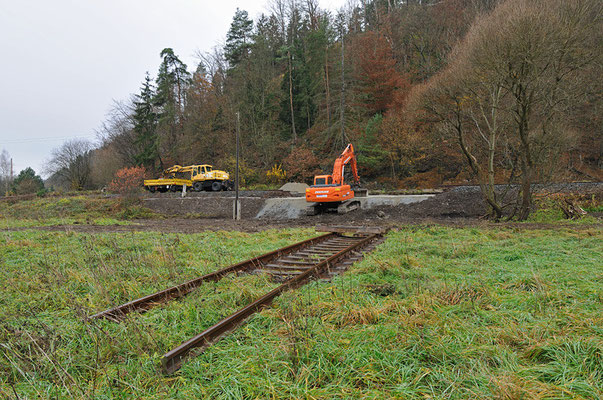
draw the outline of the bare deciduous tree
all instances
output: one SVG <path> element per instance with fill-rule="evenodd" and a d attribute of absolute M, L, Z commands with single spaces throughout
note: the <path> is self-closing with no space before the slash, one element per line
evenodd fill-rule
<path fill-rule="evenodd" d="M 3 149 L 0 155 L 0 188 L 4 194 L 5 193 L 8 192 L 12 182 L 11 169 L 11 159 L 10 155 L 6 149 Z"/>
<path fill-rule="evenodd" d="M 106 116 L 106 119 L 96 131 L 96 135 L 98 139 L 102 144 L 107 145 L 111 144 L 113 148 L 117 151 L 121 159 L 123 165 L 134 165 L 136 156 L 138 149 L 136 145 L 136 135 L 134 131 L 133 114 L 133 98 L 126 101 L 114 101 L 112 106 Z"/>
<path fill-rule="evenodd" d="M 500 219 L 504 206 L 494 188 L 496 165 L 506 172 L 508 181 L 521 184 L 512 214 L 525 221 L 531 209 L 532 183 L 546 179 L 550 170 L 560 164 L 556 161 L 561 152 L 570 150 L 574 132 L 565 122 L 572 104 L 580 101 L 586 89 L 580 78 L 582 70 L 588 65 L 600 63 L 600 54 L 596 38 L 600 36 L 603 5 L 595 0 L 577 0 L 573 2 L 558 0 L 508 0 L 473 26 L 464 42 L 459 45 L 452 54 L 453 61 L 445 71 L 432 79 L 418 96 L 420 105 L 440 128 L 443 133 L 454 132 L 471 170 L 478 179 L 485 199 L 491 208 L 491 216 Z"/>
<path fill-rule="evenodd" d="M 572 139 L 571 130 L 564 126 L 564 117 L 571 103 L 578 101 L 584 89 L 577 78 L 581 69 L 593 62 L 600 56 L 593 46 L 592 38 L 597 36 L 601 29 L 602 4 L 594 0 L 578 0 L 571 2 L 559 0 L 514 0 L 501 4 L 490 17 L 485 19 L 476 28 L 478 37 L 474 52 L 468 57 L 475 70 L 474 75 L 479 76 L 483 75 L 492 81 L 500 82 L 504 97 L 501 109 L 505 113 L 512 128 L 510 142 L 518 156 L 521 188 L 518 209 L 518 219 L 527 219 L 531 205 L 531 186 L 534 181 L 547 178 L 543 173 L 560 150 L 568 150 Z"/>
<path fill-rule="evenodd" d="M 56 176 L 61 181 L 65 183 L 70 189 L 79 190 L 90 187 L 91 165 L 91 152 L 93 148 L 92 144 L 89 140 L 73 139 L 64 143 L 59 147 L 52 150 L 51 157 L 45 164 L 45 169 L 47 174 Z"/>

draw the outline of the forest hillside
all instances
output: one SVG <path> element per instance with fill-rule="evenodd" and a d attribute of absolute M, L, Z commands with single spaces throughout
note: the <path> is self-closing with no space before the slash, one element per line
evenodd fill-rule
<path fill-rule="evenodd" d="M 119 168 L 142 165 L 151 176 L 174 164 L 208 163 L 229 171 L 234 170 L 235 136 L 238 121 L 241 134 L 242 175 L 244 185 L 275 183 L 285 180 L 308 181 L 316 172 L 330 169 L 334 157 L 351 141 L 356 146 L 362 183 L 370 187 L 431 187 L 444 183 L 519 183 L 571 180 L 601 180 L 602 150 L 601 128 L 602 52 L 601 1 L 519 0 L 360 1 L 337 12 L 322 10 L 317 0 L 271 0 L 266 7 L 271 11 L 252 20 L 242 8 L 235 13 L 224 45 L 198 55 L 198 65 L 185 65 L 170 47 L 158 53 L 158 68 L 141 77 L 141 89 L 128 100 L 116 103 L 99 130 L 100 146 L 75 149 L 90 162 L 90 174 L 72 177 L 83 168 L 71 168 L 72 161 L 83 157 L 67 157 L 66 164 L 54 163 L 72 187 L 102 187 L 112 180 Z M 65 143 L 64 152 L 79 143 Z"/>

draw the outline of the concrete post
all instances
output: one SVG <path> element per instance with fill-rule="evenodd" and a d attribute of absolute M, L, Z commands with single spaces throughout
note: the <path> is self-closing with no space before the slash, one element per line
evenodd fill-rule
<path fill-rule="evenodd" d="M 233 205 L 233 219 L 238 220 L 242 219 L 241 218 L 241 207 L 240 200 L 234 200 Z"/>
<path fill-rule="evenodd" d="M 239 192 L 239 146 L 240 124 L 240 115 L 238 111 L 236 114 L 237 118 L 236 129 L 236 159 L 235 182 L 235 199 L 233 213 L 233 219 L 239 220 L 241 215 L 240 211 Z"/>
<path fill-rule="evenodd" d="M 182 192 L 181 196 L 183 199 L 186 195 L 187 186 L 185 183 L 182 187 Z"/>

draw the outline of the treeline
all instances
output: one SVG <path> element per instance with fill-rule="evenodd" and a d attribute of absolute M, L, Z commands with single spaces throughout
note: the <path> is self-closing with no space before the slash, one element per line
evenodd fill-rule
<path fill-rule="evenodd" d="M 476 17 L 490 11 L 496 5 L 493 0 L 459 0 L 435 2 L 367 1 L 337 13 L 322 10 L 316 0 L 298 1 L 275 0 L 270 3 L 271 13 L 252 21 L 244 10 L 237 10 L 227 35 L 225 46 L 201 55 L 199 64 L 189 69 L 170 48 L 161 52 L 162 61 L 155 78 L 146 77 L 138 94 L 130 102 L 118 104 L 101 130 L 105 145 L 101 151 L 107 154 L 107 166 L 118 166 L 113 158 L 116 153 L 124 165 L 142 165 L 155 172 L 176 163 L 183 164 L 202 162 L 212 163 L 226 169 L 233 168 L 234 134 L 239 113 L 244 166 L 243 173 L 248 183 L 263 182 L 267 170 L 280 163 L 291 179 L 307 179 L 318 170 L 328 167 L 347 142 L 353 142 L 358 150 L 361 171 L 365 180 L 379 180 L 393 185 L 419 171 L 429 171 L 439 163 L 416 149 L 413 126 L 400 121 L 412 86 L 426 81 L 447 64 L 448 55 Z M 462 168 L 458 160 L 442 167 L 446 178 L 453 178 Z"/>
<path fill-rule="evenodd" d="M 270 12 L 252 21 L 244 10 L 236 10 L 224 47 L 199 55 L 199 65 L 187 67 L 170 48 L 164 49 L 156 76 L 146 75 L 139 92 L 128 101 L 117 103 L 99 131 L 103 146 L 90 153 L 90 181 L 99 186 L 107 183 L 121 167 L 139 165 L 154 173 L 174 164 L 209 163 L 230 171 L 234 169 L 234 136 L 239 120 L 242 146 L 242 174 L 246 184 L 266 182 L 266 172 L 281 164 L 289 180 L 308 180 L 316 171 L 328 169 L 348 141 L 357 147 L 361 176 L 368 185 L 395 186 L 431 186 L 446 182 L 479 182 L 496 219 L 508 211 L 524 219 L 531 200 L 530 183 L 550 179 L 601 179 L 601 57 L 602 52 L 601 1 L 517 0 L 361 1 L 336 13 L 321 9 L 317 0 L 271 0 Z M 512 201 L 494 190 L 494 183 L 522 184 Z"/>

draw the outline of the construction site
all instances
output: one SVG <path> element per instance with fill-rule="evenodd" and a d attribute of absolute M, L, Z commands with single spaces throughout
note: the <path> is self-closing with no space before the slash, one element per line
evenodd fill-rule
<path fill-rule="evenodd" d="M 165 170 L 161 178 L 143 181 L 145 189 L 151 193 L 161 193 L 143 198 L 143 204 L 151 210 L 170 215 L 179 215 L 196 214 L 205 218 L 220 218 L 273 220 L 288 220 L 321 214 L 347 214 L 356 210 L 373 210 L 383 206 L 393 207 L 420 202 L 431 198 L 442 190 L 428 190 L 418 194 L 375 194 L 369 195 L 368 190 L 361 187 L 353 144 L 349 144 L 339 157 L 335 160 L 332 174 L 315 176 L 313 185 L 290 182 L 273 191 L 243 191 L 239 194 L 237 173 L 233 182 L 226 171 L 214 171 L 210 165 L 180 167 L 175 166 Z M 350 169 L 353 181 L 352 186 L 345 181 L 345 170 L 347 165 Z M 168 191 L 174 195 L 165 196 Z"/>
<path fill-rule="evenodd" d="M 9 62 L 0 63 L 0 333 L 0 399 L 310 400 L 353 399 L 523 400 L 603 399 L 603 137 L 603 3 L 599 0 L 269 0 L 209 2 L 145 0 L 81 2 L 8 1 L 0 7 L 0 32 Z"/>
<path fill-rule="evenodd" d="M 306 184 L 287 184 L 280 190 L 239 190 L 240 219 L 233 219 L 236 190 L 148 192 L 136 200 L 105 193 L 37 198 L 17 198 L 0 202 L 1 223 L 0 252 L 5 268 L 0 272 L 2 309 L 0 337 L 3 357 L 0 393 L 53 398 L 84 391 L 150 397 L 246 398 L 254 393 L 268 394 L 259 381 L 275 387 L 275 398 L 328 397 L 350 394 L 354 398 L 438 394 L 448 389 L 438 383 L 461 372 L 475 375 L 475 382 L 459 382 L 452 390 L 460 396 L 469 389 L 493 397 L 502 390 L 521 390 L 507 383 L 489 384 L 492 374 L 510 374 L 516 367 L 535 376 L 557 365 L 570 373 L 573 381 L 545 387 L 552 393 L 578 393 L 595 398 L 600 391 L 597 331 L 600 306 L 601 211 L 591 205 L 600 203 L 601 183 L 577 183 L 541 186 L 534 191 L 569 198 L 588 214 L 579 219 L 563 219 L 557 199 L 541 210 L 547 213 L 526 222 L 494 222 L 481 218 L 487 209 L 478 186 L 443 187 L 416 193 L 363 194 L 356 208 L 339 214 L 336 207 L 316 213 L 307 211 Z M 551 324 L 561 319 L 567 324 L 561 342 Z M 403 367 L 409 369 L 401 387 L 397 371 Z M 440 375 L 425 374 L 425 365 L 438 370 Z M 527 386 L 525 390 L 539 392 L 544 388 Z M 581 360 L 567 365 L 568 356 Z M 532 322 L 520 322 L 528 314 Z"/>

